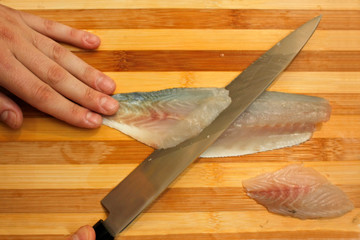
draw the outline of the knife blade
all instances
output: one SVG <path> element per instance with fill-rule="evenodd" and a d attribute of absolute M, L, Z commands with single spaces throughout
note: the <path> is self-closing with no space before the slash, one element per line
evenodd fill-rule
<path fill-rule="evenodd" d="M 232 102 L 215 120 L 198 135 L 172 148 L 156 150 L 151 154 L 140 164 L 121 182 L 109 193 L 107 194 L 101 202 L 104 207 L 109 213 L 106 221 L 100 220 L 94 225 L 96 235 L 96 239 L 113 239 L 118 233 L 122 231 L 151 203 L 194 161 L 203 153 L 256 98 L 264 92 L 277 77 L 291 62 L 300 51 L 312 35 L 320 21 L 321 15 L 310 20 L 288 35 L 260 57 L 232 81 L 226 87 Z"/>

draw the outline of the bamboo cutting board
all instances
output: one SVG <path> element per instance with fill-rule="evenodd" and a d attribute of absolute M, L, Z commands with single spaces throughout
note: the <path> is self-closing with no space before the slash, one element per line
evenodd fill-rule
<path fill-rule="evenodd" d="M 117 92 L 148 91 L 174 87 L 223 87 L 260 55 L 283 37 L 306 21 L 320 14 L 324 16 L 313 37 L 290 66 L 271 87 L 272 90 L 313 95 L 329 99 L 333 109 L 331 119 L 316 132 L 311 140 L 298 146 L 240 157 L 200 159 L 190 166 L 118 239 L 306 239 L 360 239 L 360 0 L 296 0 L 292 1 L 188 0 L 169 1 L 161 0 L 116 1 L 54 0 L 1 0 L 2 4 L 96 33 L 102 38 L 102 46 L 96 51 L 85 51 L 70 47 L 75 54 L 117 81 Z M 104 126 L 96 130 L 88 130 L 72 127 L 40 112 L 20 101 L 25 117 L 23 127 L 16 132 L 0 124 L 0 239 L 61 239 L 85 224 L 93 224 L 99 219 L 107 216 L 99 201 L 144 159 L 151 153 L 152 149 L 114 130 Z M 300 220 L 272 214 L 245 195 L 240 181 L 264 172 L 273 171 L 289 164 L 300 162 L 317 170 L 324 175 L 334 184 L 342 188 L 354 203 L 355 210 L 339 218 L 315 220 Z"/>

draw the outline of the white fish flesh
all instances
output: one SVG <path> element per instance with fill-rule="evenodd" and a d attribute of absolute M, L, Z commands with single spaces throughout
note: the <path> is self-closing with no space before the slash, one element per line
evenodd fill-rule
<path fill-rule="evenodd" d="M 352 210 L 354 206 L 344 192 L 336 186 L 331 184 L 328 180 L 314 169 L 298 164 L 293 164 L 275 172 L 262 174 L 256 177 L 243 181 L 243 185 L 246 191 L 247 195 L 254 199 L 259 203 L 263 205 L 271 212 L 303 219 L 326 218 L 331 218 L 340 216 Z"/>
<path fill-rule="evenodd" d="M 331 109 L 329 102 L 323 98 L 304 95 L 267 91 L 257 98 L 253 103 L 217 140 L 214 144 L 213 143 L 201 157 L 216 157 L 237 156 L 297 145 L 310 139 L 317 125 L 322 122 L 328 121 L 330 117 Z"/>
<path fill-rule="evenodd" d="M 115 115 L 108 117 L 104 117 L 103 124 L 116 129 L 154 148 L 167 148 L 175 146 L 187 139 L 197 135 L 217 117 L 231 102 L 228 91 L 223 88 L 174 88 L 151 92 L 141 92 L 118 94 L 112 96 L 119 102 L 120 106 L 118 111 Z"/>
<path fill-rule="evenodd" d="M 115 128 L 144 143 L 155 148 L 166 148 L 174 146 L 187 139 L 198 134 L 217 117 L 220 112 L 230 104 L 227 90 L 220 88 L 178 88 L 152 92 L 119 94 L 112 96 L 120 102 L 120 109 L 114 116 L 104 117 L 103 124 Z M 331 109 L 328 101 L 322 98 L 302 95 L 276 92 L 265 92 L 233 123 L 207 151 L 203 153 L 201 157 L 213 157 L 236 156 L 290 146 L 304 142 L 311 137 L 316 125 L 329 119 Z"/>

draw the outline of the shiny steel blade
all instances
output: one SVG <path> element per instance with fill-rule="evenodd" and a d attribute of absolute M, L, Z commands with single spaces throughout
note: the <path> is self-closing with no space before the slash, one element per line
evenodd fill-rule
<path fill-rule="evenodd" d="M 290 63 L 307 42 L 315 30 L 322 16 L 318 16 L 303 25 L 283 39 L 258 59 L 245 70 L 228 85 L 226 87 L 229 91 L 232 102 L 214 121 L 197 136 L 186 141 L 173 148 L 156 150 L 136 168 L 116 187 L 102 200 L 102 204 L 109 212 L 108 218 L 104 222 L 106 229 L 114 236 L 123 230 L 129 224 L 173 182 L 178 175 L 179 175 L 213 143 L 234 120 L 259 96 Z"/>

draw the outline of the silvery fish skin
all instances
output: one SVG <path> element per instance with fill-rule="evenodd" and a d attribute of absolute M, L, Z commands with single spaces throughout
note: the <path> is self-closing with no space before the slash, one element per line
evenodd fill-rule
<path fill-rule="evenodd" d="M 248 196 L 249 196 L 267 208 L 271 212 L 283 215 L 290 216 L 302 219 L 329 218 L 338 217 L 350 211 L 354 208 L 353 204 L 342 190 L 336 186 L 330 183 L 327 179 L 314 169 L 298 164 L 293 164 L 274 172 L 265 173 L 250 179 L 243 181 L 243 186 Z"/>
<path fill-rule="evenodd" d="M 229 105 L 231 101 L 226 90 L 222 88 L 175 88 L 152 92 L 119 94 L 112 96 L 120 102 L 120 110 L 113 116 L 104 118 L 103 124 L 115 128 L 144 143 L 155 148 L 166 148 L 174 146 L 187 139 L 198 134 L 217 117 L 219 113 Z M 322 98 L 303 95 L 275 92 L 265 92 L 222 134 L 218 140 L 203 153 L 201 157 L 215 157 L 236 156 L 270 150 L 294 145 L 304 142 L 310 138 L 317 124 L 329 120 L 331 108 L 327 100 Z"/>

